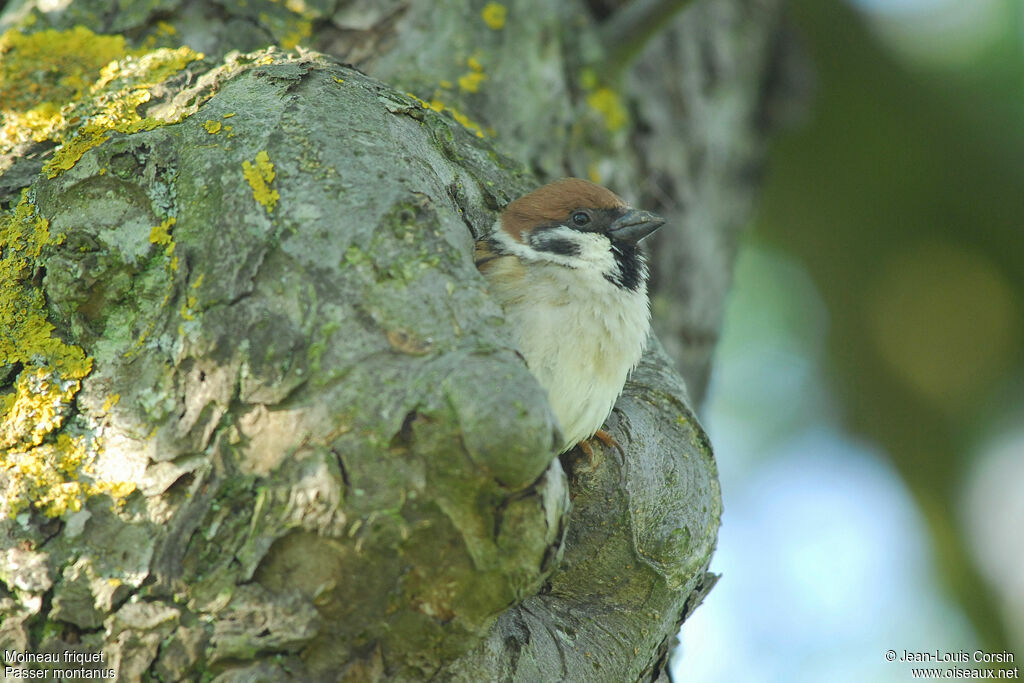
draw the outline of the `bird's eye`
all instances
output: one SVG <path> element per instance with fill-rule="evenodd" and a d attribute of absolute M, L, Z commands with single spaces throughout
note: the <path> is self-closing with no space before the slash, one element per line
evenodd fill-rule
<path fill-rule="evenodd" d="M 582 227 L 587 225 L 590 223 L 591 219 L 590 215 L 586 212 L 582 211 L 578 211 L 571 214 L 571 219 L 574 225 L 578 227 Z"/>

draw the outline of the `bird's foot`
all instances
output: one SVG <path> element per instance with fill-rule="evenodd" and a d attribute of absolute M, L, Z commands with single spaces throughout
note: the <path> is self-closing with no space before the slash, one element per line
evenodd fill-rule
<path fill-rule="evenodd" d="M 587 467 L 585 471 L 592 472 L 600 465 L 601 460 L 597 459 L 597 455 L 593 447 L 590 442 L 590 438 L 577 443 L 580 450 L 586 457 Z M 577 459 L 578 463 L 581 459 Z"/>
<path fill-rule="evenodd" d="M 625 455 L 621 447 L 614 437 L 608 432 L 602 429 L 598 429 L 591 438 L 592 439 L 596 438 L 602 442 L 608 449 L 613 447 L 619 450 L 620 454 Z"/>
<path fill-rule="evenodd" d="M 601 463 L 600 457 L 594 447 L 594 440 L 598 441 L 602 443 L 606 449 L 614 448 L 619 452 L 620 458 L 620 462 L 624 462 L 625 458 L 625 454 L 622 448 L 612 435 L 603 429 L 599 429 L 589 438 L 578 443 L 580 450 L 586 457 L 588 467 L 586 471 L 594 471 Z"/>

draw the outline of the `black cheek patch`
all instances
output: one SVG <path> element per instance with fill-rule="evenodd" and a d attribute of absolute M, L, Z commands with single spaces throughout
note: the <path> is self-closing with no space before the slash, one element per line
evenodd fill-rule
<path fill-rule="evenodd" d="M 578 244 L 569 239 L 549 234 L 545 231 L 535 231 L 530 238 L 530 245 L 539 251 L 543 251 L 563 256 L 575 257 L 581 255 L 581 250 Z"/>
<path fill-rule="evenodd" d="M 568 256 L 580 256 L 581 250 L 577 244 L 569 240 L 561 238 L 553 238 L 553 239 L 542 241 L 542 245 L 538 245 L 538 249 L 559 255 Z"/>

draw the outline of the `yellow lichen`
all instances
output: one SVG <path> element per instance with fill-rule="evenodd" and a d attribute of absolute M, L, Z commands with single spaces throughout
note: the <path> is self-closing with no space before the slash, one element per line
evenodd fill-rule
<path fill-rule="evenodd" d="M 589 106 L 600 114 L 607 129 L 614 132 L 623 128 L 628 123 L 628 113 L 618 94 L 610 88 L 602 86 L 589 93 L 586 99 Z"/>
<path fill-rule="evenodd" d="M 312 35 L 312 22 L 306 19 L 300 19 L 293 24 L 290 31 L 287 32 L 280 37 L 280 45 L 287 50 L 297 46 Z"/>
<path fill-rule="evenodd" d="M 12 29 L 0 36 L 0 109 L 3 124 L 0 130 L 0 149 L 7 150 L 18 144 L 33 140 L 40 141 L 48 139 L 68 124 L 61 112 L 62 104 L 79 98 L 95 80 L 104 65 L 127 54 L 124 37 L 96 35 L 82 26 L 66 31 L 46 30 L 31 34 Z"/>
<path fill-rule="evenodd" d="M 79 380 L 87 374 L 91 366 L 91 359 L 87 359 L 80 348 L 68 345 L 52 334 L 54 327 L 47 321 L 45 303 L 41 289 L 37 286 L 31 286 L 31 281 L 39 265 L 36 261 L 47 244 L 60 244 L 64 235 L 51 236 L 47 219 L 37 215 L 25 190 L 19 203 L 12 212 L 0 215 L 0 363 L 8 365 L 19 363 L 41 367 L 46 366 L 56 369 L 64 380 Z"/>
<path fill-rule="evenodd" d="M 113 131 L 129 134 L 180 121 L 183 114 L 175 114 L 170 118 L 161 119 L 139 116 L 137 108 L 151 99 L 149 88 L 184 68 L 188 63 L 204 56 L 186 47 L 175 49 L 161 49 L 136 57 L 131 55 L 102 67 L 99 78 L 89 88 L 93 98 L 78 105 L 86 110 L 88 117 L 85 121 L 44 166 L 43 170 L 52 178 L 73 167 L 85 152 L 107 140 Z"/>
<path fill-rule="evenodd" d="M 479 91 L 480 85 L 487 78 L 486 74 L 479 72 L 471 72 L 457 78 L 460 89 L 467 92 L 475 93 Z"/>
<path fill-rule="evenodd" d="M 275 38 L 278 44 L 285 49 L 292 49 L 312 35 L 312 20 L 317 14 L 303 4 L 284 5 L 291 13 L 286 15 L 278 13 L 273 15 L 266 12 L 260 12 L 258 16 L 260 23 L 268 29 Z"/>
<path fill-rule="evenodd" d="M 143 50 L 151 50 L 160 47 L 166 47 L 168 42 L 176 36 L 178 32 L 176 27 L 168 22 L 164 21 L 158 21 L 155 27 L 145 39 L 143 46 Z"/>
<path fill-rule="evenodd" d="M 182 304 L 179 312 L 183 319 L 190 321 L 195 319 L 195 308 L 198 302 L 197 297 L 193 295 L 189 295 L 186 299 L 186 302 Z"/>
<path fill-rule="evenodd" d="M 169 231 L 172 226 L 176 223 L 176 217 L 169 217 L 160 224 L 151 228 L 149 238 L 150 243 L 162 245 L 166 247 L 165 254 L 169 256 L 174 252 L 174 246 L 173 239 Z"/>
<path fill-rule="evenodd" d="M 481 13 L 482 19 L 489 28 L 496 31 L 502 29 L 505 25 L 507 17 L 507 9 L 505 5 L 495 2 L 489 2 L 483 9 Z"/>
<path fill-rule="evenodd" d="M 273 211 L 279 198 L 279 193 L 270 186 L 275 177 L 274 165 L 270 160 L 267 152 L 264 150 L 257 153 L 253 162 L 242 161 L 243 175 L 252 188 L 255 200 L 267 209 L 268 213 Z"/>
<path fill-rule="evenodd" d="M 475 57 L 471 57 L 466 61 L 471 70 L 457 79 L 458 84 L 461 90 L 474 93 L 479 91 L 480 85 L 483 81 L 487 80 L 487 76 L 484 72 L 483 66 L 479 60 Z"/>
<path fill-rule="evenodd" d="M 185 303 L 182 307 L 181 312 L 182 317 L 186 320 L 194 320 L 199 298 L 193 293 L 189 293 Z M 199 274 L 196 280 L 191 284 L 190 289 L 194 291 L 199 288 L 204 278 L 204 274 Z"/>
<path fill-rule="evenodd" d="M 131 484 L 95 481 L 88 470 L 96 453 L 87 449 L 83 440 L 61 432 L 83 380 L 91 371 L 93 360 L 79 347 L 68 344 L 55 334 L 55 328 L 47 318 L 44 294 L 33 278 L 42 264 L 40 259 L 48 245 L 60 244 L 64 235 L 51 235 L 48 221 L 37 214 L 26 190 L 16 208 L 0 215 L 0 366 L 22 366 L 13 383 L 13 390 L 0 395 L 0 468 L 7 471 L 7 487 L 0 498 L 4 503 L 2 509 L 12 515 L 30 506 L 54 517 L 79 508 L 87 497 L 96 493 L 127 494 L 134 488 Z"/>
<path fill-rule="evenodd" d="M 31 506 L 48 516 L 55 517 L 80 510 L 87 498 L 105 493 L 120 502 L 135 489 L 134 483 L 105 481 L 97 478 L 93 469 L 98 444 L 94 441 L 90 443 L 82 436 L 72 436 L 62 433 L 51 443 L 46 443 L 25 451 L 10 451 L 6 454 L 7 468 L 13 472 L 8 501 L 8 514 L 12 516 Z"/>
<path fill-rule="evenodd" d="M 220 132 L 222 128 L 222 122 L 213 120 L 208 120 L 203 124 L 206 131 L 211 134 L 216 134 Z"/>
<path fill-rule="evenodd" d="M 601 84 L 596 72 L 590 68 L 583 68 L 579 74 L 579 84 L 587 94 L 586 101 L 589 106 L 600 115 L 607 129 L 612 132 L 622 129 L 628 123 L 629 117 L 626 108 L 617 92 L 611 88 Z"/>
<path fill-rule="evenodd" d="M 452 107 L 435 98 L 428 102 L 411 93 L 405 93 L 410 97 L 417 102 L 424 108 L 439 112 L 448 112 L 456 121 L 479 137 L 484 137 L 483 129 L 475 122 L 470 119 L 459 111 Z"/>
<path fill-rule="evenodd" d="M 188 48 L 166 49 L 145 53 L 145 49 L 127 50 L 123 36 L 97 35 L 82 26 L 65 31 L 45 30 L 30 35 L 12 29 L 0 37 L 0 117 L 0 150 L 5 151 L 30 140 L 51 140 L 61 145 L 44 168 L 51 178 L 72 167 L 85 152 L 107 140 L 111 131 L 127 133 L 150 129 L 160 122 L 138 116 L 135 108 L 149 100 L 148 88 L 202 56 Z"/>
<path fill-rule="evenodd" d="M 468 129 L 472 130 L 477 137 L 484 137 L 484 133 L 478 124 L 471 120 L 465 115 L 451 107 L 445 108 L 448 110 L 456 121 Z"/>
<path fill-rule="evenodd" d="M 60 428 L 70 407 L 71 400 L 80 388 L 80 382 L 76 379 L 64 378 L 48 364 L 25 367 L 16 378 L 14 396 L 10 409 L 0 423 L 0 448 L 29 447 L 39 445 L 49 433 Z"/>

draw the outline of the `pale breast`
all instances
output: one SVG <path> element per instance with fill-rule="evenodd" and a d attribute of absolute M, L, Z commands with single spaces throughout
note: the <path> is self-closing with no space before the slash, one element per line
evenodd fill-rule
<path fill-rule="evenodd" d="M 554 265 L 532 264 L 528 277 L 516 258 L 503 258 L 493 263 L 487 274 L 494 294 L 500 301 L 517 332 L 519 348 L 532 372 L 547 391 L 551 407 L 562 429 L 565 451 L 598 430 L 612 409 L 630 371 L 640 359 L 649 330 L 649 313 L 645 289 L 631 291 L 617 287 L 599 275 L 590 278 L 580 271 Z"/>

